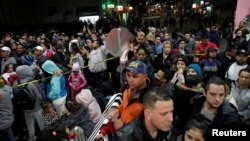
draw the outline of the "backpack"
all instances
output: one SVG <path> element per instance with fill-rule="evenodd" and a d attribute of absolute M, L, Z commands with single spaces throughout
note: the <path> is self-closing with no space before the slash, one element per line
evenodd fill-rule
<path fill-rule="evenodd" d="M 22 110 L 30 110 L 34 109 L 34 108 L 36 101 L 36 96 L 35 98 L 34 94 L 30 93 L 28 89 L 27 90 L 27 85 L 23 85 L 25 86 L 19 86 L 16 88 L 15 88 L 13 93 L 14 95 L 14 100 L 13 98 L 15 105 L 15 106 L 19 107 Z M 18 84 L 20 84 L 20 80 L 18 80 Z"/>

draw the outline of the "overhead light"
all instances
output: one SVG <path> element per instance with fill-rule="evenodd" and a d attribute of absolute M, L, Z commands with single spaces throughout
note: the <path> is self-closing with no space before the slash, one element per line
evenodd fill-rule
<path fill-rule="evenodd" d="M 132 11 L 130 10 L 133 10 L 133 7 L 131 6 L 129 6 L 128 9 L 128 10 Z"/>
<path fill-rule="evenodd" d="M 114 4 L 109 4 L 107 5 L 108 9 L 113 9 L 114 8 Z"/>
<path fill-rule="evenodd" d="M 207 6 L 206 9 L 207 11 L 211 12 L 211 6 Z"/>
<path fill-rule="evenodd" d="M 117 7 L 117 11 L 121 12 L 122 10 L 123 12 L 123 6 L 122 5 L 118 5 Z"/>
<path fill-rule="evenodd" d="M 197 8 L 197 4 L 195 3 L 193 3 L 192 5 L 192 9 L 193 7 L 194 9 Z"/>

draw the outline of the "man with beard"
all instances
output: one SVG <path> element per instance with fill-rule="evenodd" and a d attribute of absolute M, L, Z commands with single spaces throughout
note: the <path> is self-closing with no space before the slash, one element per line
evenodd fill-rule
<path fill-rule="evenodd" d="M 204 82 L 206 83 L 212 76 L 216 76 L 220 77 L 222 76 L 221 69 L 221 65 L 220 61 L 216 59 L 217 51 L 217 49 L 215 48 L 208 48 L 206 56 L 206 59 L 201 60 L 199 63 L 199 64 L 201 68 L 203 73 L 202 74 Z"/>
<path fill-rule="evenodd" d="M 246 50 L 240 49 L 242 50 L 238 50 L 235 57 L 236 61 L 236 62 L 231 65 L 228 70 L 226 74 L 225 78 L 230 79 L 232 81 L 234 81 L 238 79 L 238 75 L 240 70 L 246 68 L 247 68 L 248 64 L 247 65 L 248 54 Z"/>
<path fill-rule="evenodd" d="M 244 37 L 243 32 L 244 31 L 240 30 L 238 32 L 237 30 L 236 36 L 237 37 L 233 38 L 231 44 L 236 46 L 238 50 L 239 49 L 240 50 L 241 49 L 248 50 L 248 43 L 245 36 Z"/>
<path fill-rule="evenodd" d="M 223 75 L 225 75 L 227 71 L 231 64 L 233 64 L 235 62 L 235 58 L 237 50 L 236 46 L 232 45 L 228 45 L 228 46 L 225 51 L 220 52 L 216 55 L 216 59 L 220 61 L 221 62 L 221 66 L 222 72 L 223 77 L 226 77 Z"/>

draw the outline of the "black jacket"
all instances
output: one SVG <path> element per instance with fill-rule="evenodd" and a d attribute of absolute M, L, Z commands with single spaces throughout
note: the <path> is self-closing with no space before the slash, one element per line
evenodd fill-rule
<path fill-rule="evenodd" d="M 213 121 L 209 127 L 210 128 L 233 128 L 238 126 L 240 122 L 239 123 L 239 119 L 237 111 L 232 107 L 228 101 L 224 101 L 220 107 L 218 108 L 217 113 L 214 118 Z M 193 97 L 192 102 L 190 108 L 190 116 L 199 115 L 203 106 L 203 104 L 205 101 L 205 97 L 203 96 Z"/>
<path fill-rule="evenodd" d="M 220 61 L 221 63 L 221 67 L 222 77 L 224 78 L 226 73 L 229 68 L 231 64 L 235 62 L 235 58 L 234 57 L 230 59 L 227 57 L 226 56 L 226 52 L 221 52 L 217 54 L 216 59 Z"/>
<path fill-rule="evenodd" d="M 112 141 L 168 141 L 167 136 L 168 136 L 168 132 L 166 132 L 158 131 L 158 134 L 157 139 L 153 139 L 149 134 L 146 129 L 144 124 L 144 120 L 143 116 L 140 116 L 140 117 L 126 125 L 117 131 L 114 137 L 113 137 Z"/>
<path fill-rule="evenodd" d="M 170 53 L 166 59 L 165 57 L 164 59 L 163 54 L 159 54 L 158 56 L 157 54 L 157 58 L 156 56 L 154 63 L 153 61 L 153 65 L 156 70 L 163 69 L 171 70 L 172 68 L 172 60 L 171 55 Z"/>

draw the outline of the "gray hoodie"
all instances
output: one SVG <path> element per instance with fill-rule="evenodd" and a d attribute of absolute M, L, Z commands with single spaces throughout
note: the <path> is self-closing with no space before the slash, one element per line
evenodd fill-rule
<path fill-rule="evenodd" d="M 4 86 L 0 88 L 0 130 L 1 130 L 11 127 L 14 120 L 13 107 L 11 99 L 11 95 L 7 89 L 7 88 L 8 87 Z"/>
<path fill-rule="evenodd" d="M 16 68 L 16 73 L 20 80 L 21 84 L 25 83 L 29 81 L 31 81 L 35 78 L 34 77 L 33 71 L 31 67 L 27 65 L 21 65 Z M 28 86 L 27 87 L 28 91 L 35 95 L 37 100 L 36 101 L 35 106 L 33 110 L 24 110 L 27 112 L 33 112 L 37 111 L 42 108 L 41 105 L 42 101 L 42 97 L 43 93 L 38 90 L 42 90 L 40 88 L 36 88 L 40 86 L 38 85 L 33 84 L 35 83 L 30 83 L 26 85 Z M 18 85 L 17 81 L 15 81 L 14 84 L 14 86 L 17 86 Z"/>

